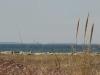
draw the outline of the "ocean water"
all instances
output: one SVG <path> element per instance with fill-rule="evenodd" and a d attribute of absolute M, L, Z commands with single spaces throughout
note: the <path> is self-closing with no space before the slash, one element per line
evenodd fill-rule
<path fill-rule="evenodd" d="M 83 49 L 87 48 L 87 47 L 83 45 L 78 45 L 76 46 L 73 44 L 74 45 L 70 44 L 0 44 L 0 51 L 17 51 L 15 52 L 20 51 L 26 51 L 39 52 L 72 52 L 74 49 L 78 51 L 83 51 Z M 92 45 L 91 48 L 91 50 L 96 52 L 100 52 L 100 45 Z"/>

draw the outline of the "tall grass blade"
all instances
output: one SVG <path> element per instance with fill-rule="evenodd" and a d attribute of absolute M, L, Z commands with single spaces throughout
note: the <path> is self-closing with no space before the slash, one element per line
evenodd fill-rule
<path fill-rule="evenodd" d="M 79 30 L 80 18 L 78 21 L 77 27 L 76 36 L 76 41 L 78 36 Z"/>
<path fill-rule="evenodd" d="M 91 30 L 90 41 L 90 45 L 92 40 L 94 28 L 94 24 L 93 23 Z"/>
<path fill-rule="evenodd" d="M 84 39 L 84 43 L 85 45 L 85 41 L 87 30 L 88 24 L 89 14 L 88 14 L 85 27 Z"/>
<path fill-rule="evenodd" d="M 77 26 L 76 35 L 76 50 L 77 48 L 77 42 L 79 31 L 80 19 L 81 18 L 79 18 Z"/>
<path fill-rule="evenodd" d="M 56 63 L 55 61 L 57 69 L 60 69 L 61 64 L 59 59 L 57 55 L 55 54 L 56 59 Z"/>
<path fill-rule="evenodd" d="M 88 14 L 86 22 L 85 27 L 84 39 L 84 47 L 83 51 L 86 50 L 86 37 L 88 24 L 89 16 L 89 14 Z"/>

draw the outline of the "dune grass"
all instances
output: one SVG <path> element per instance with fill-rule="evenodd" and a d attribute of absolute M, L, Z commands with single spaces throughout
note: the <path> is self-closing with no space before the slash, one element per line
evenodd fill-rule
<path fill-rule="evenodd" d="M 56 55 L 44 55 L 46 54 L 42 55 L 2 55 L 1 53 L 0 58 L 3 59 L 8 59 L 12 60 L 11 59 L 17 62 L 18 63 L 20 63 L 26 65 L 29 70 L 30 70 L 30 74 L 27 75 L 100 75 L 100 55 L 94 55 L 94 56 L 90 54 L 75 55 L 59 54 L 55 56 Z"/>

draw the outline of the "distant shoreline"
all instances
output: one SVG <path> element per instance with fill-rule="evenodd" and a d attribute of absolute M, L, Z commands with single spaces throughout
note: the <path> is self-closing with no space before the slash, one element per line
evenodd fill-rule
<path fill-rule="evenodd" d="M 10 54 L 14 55 L 12 54 L 25 55 L 56 55 L 54 54 L 59 55 L 73 55 L 71 54 L 76 55 L 81 55 L 85 53 L 86 52 L 74 52 L 76 53 L 70 52 L 66 52 L 64 53 L 62 52 L 63 53 L 59 52 L 61 53 L 55 52 L 56 53 L 51 52 L 53 53 L 49 52 L 38 52 L 32 53 L 30 50 L 29 52 L 27 51 L 28 52 L 20 51 L 16 52 L 12 51 L 1 51 L 0 54 Z M 100 55 L 100 52 L 92 52 L 89 54 L 94 55 Z"/>

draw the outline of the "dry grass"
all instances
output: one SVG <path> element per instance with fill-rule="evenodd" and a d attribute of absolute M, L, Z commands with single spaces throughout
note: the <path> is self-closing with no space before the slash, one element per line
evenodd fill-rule
<path fill-rule="evenodd" d="M 2 55 L 1 53 L 0 58 L 0 59 L 4 59 L 4 60 L 8 59 L 11 60 L 11 59 L 18 64 L 25 65 L 22 67 L 25 67 L 21 70 L 23 70 L 22 73 L 18 70 L 18 71 L 14 68 L 16 71 L 11 71 L 10 74 L 4 74 L 7 75 L 100 75 L 100 55 L 97 55 L 93 56 L 89 54 L 77 55 L 66 55 L 68 54 L 56 55 L 57 56 L 53 55 Z M 16 74 L 17 71 L 20 74 Z M 2 65 L 1 63 L 0 65 Z"/>

